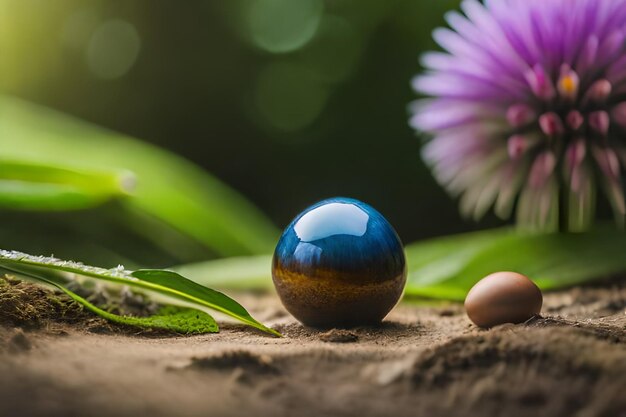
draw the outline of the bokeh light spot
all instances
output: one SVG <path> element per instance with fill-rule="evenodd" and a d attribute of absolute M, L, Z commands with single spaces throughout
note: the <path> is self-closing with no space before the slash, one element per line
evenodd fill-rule
<path fill-rule="evenodd" d="M 141 41 L 136 29 L 132 24 L 122 20 L 114 19 L 102 23 L 95 31 L 92 36 L 86 51 L 86 60 L 89 68 L 97 77 L 105 79 L 113 79 L 121 77 L 131 69 L 135 62 L 139 53 L 141 45 Z"/>
<path fill-rule="evenodd" d="M 73 13 L 65 20 L 61 34 L 61 41 L 63 45 L 81 51 L 86 48 L 94 30 L 97 26 L 100 19 L 95 9 L 88 8 L 79 10 Z"/>
<path fill-rule="evenodd" d="M 326 103 L 329 93 L 327 89 L 318 83 L 310 76 L 310 72 L 304 68 L 290 63 L 280 62 L 267 65 L 259 74 L 255 92 L 254 103 L 257 111 L 264 121 L 276 129 L 287 132 L 297 131 L 310 125 L 321 113 Z"/>
<path fill-rule="evenodd" d="M 273 53 L 282 53 L 289 52 L 299 49 L 312 39 L 318 28 L 323 12 L 323 2 L 319 0 L 256 0 L 248 6 L 246 19 L 252 42 L 260 48 Z"/>
<path fill-rule="evenodd" d="M 353 73 L 359 61 L 363 48 L 363 42 L 362 35 L 352 23 L 343 17 L 332 15 L 324 15 L 316 35 L 307 46 L 298 52 L 303 66 L 305 66 L 324 82 L 333 83 L 344 81 Z"/>

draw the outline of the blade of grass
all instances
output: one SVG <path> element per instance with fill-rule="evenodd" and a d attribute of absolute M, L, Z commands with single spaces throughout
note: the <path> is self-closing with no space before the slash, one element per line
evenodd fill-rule
<path fill-rule="evenodd" d="M 134 183 L 134 176 L 128 172 L 100 172 L 88 170 L 72 169 L 44 164 L 6 160 L 2 159 L 0 163 L 0 207 L 23 210 L 72 210 L 90 208 L 104 203 L 112 199 L 127 196 Z"/>
<path fill-rule="evenodd" d="M 245 308 L 229 297 L 217 291 L 204 287 L 173 272 L 161 270 L 149 270 L 127 271 L 120 267 L 109 270 L 85 265 L 69 261 L 65 261 L 50 257 L 33 256 L 19 252 L 0 250 L 0 266 L 10 267 L 23 265 L 38 268 L 67 272 L 153 291 L 159 294 L 185 301 L 194 305 L 219 311 L 232 317 L 252 327 L 276 336 L 282 336 L 276 331 L 267 327 L 252 317 Z"/>
<path fill-rule="evenodd" d="M 242 196 L 188 161 L 159 148 L 89 124 L 46 108 L 14 98 L 0 96 L 0 148 L 5 158 L 36 163 L 66 165 L 90 169 L 108 171 L 121 169 L 133 172 L 138 180 L 132 198 L 122 200 L 129 210 L 140 211 L 158 219 L 198 241 L 216 253 L 225 256 L 247 255 L 271 252 L 279 232 L 264 215 Z M 144 230 L 147 235 L 154 236 L 155 230 Z"/>
<path fill-rule="evenodd" d="M 151 228 L 156 234 L 149 240 L 145 235 L 125 226 L 119 219 L 128 218 L 123 209 L 119 208 L 120 201 L 113 201 L 108 204 L 87 210 L 65 212 L 0 210 L 0 217 L 2 221 L 0 236 L 0 248 L 8 247 L 28 253 L 47 253 L 54 252 L 57 257 L 64 259 L 76 257 L 85 260 L 88 264 L 103 265 L 116 265 L 120 263 L 132 269 L 150 266 L 158 267 L 181 262 L 201 259 L 207 257 L 206 249 L 197 242 L 182 236 L 171 228 Z M 167 241 L 167 246 L 159 245 L 162 241 Z M 150 223 L 138 227 L 151 227 Z M 138 224 L 140 219 L 132 218 Z"/>

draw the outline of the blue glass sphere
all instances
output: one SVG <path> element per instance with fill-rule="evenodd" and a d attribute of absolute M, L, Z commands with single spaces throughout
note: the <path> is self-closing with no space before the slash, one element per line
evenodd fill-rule
<path fill-rule="evenodd" d="M 379 323 L 400 299 L 406 280 L 406 261 L 402 243 L 390 223 L 377 211 L 369 205 L 354 199 L 337 197 L 325 200 L 311 206 L 298 215 L 284 231 L 278 243 L 273 257 L 272 272 L 274 284 L 283 304 L 292 315 L 304 324 L 313 327 L 347 327 Z"/>

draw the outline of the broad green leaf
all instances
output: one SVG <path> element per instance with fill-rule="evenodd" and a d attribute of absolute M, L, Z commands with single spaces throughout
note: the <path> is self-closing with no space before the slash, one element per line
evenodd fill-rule
<path fill-rule="evenodd" d="M 124 196 L 132 189 L 134 182 L 134 176 L 128 172 L 100 172 L 89 170 L 72 169 L 37 163 L 33 163 L 0 159 L 0 207 L 24 210 L 73 210 L 94 207 L 112 199 Z"/>
<path fill-rule="evenodd" d="M 220 254 L 226 256 L 268 253 L 274 245 L 278 232 L 268 219 L 240 195 L 190 162 L 156 147 L 122 135 L 89 124 L 46 108 L 14 98 L 0 96 L 0 147 L 3 158 L 37 164 L 47 164 L 72 167 L 77 170 L 91 170 L 107 172 L 122 170 L 133 172 L 138 179 L 132 198 L 121 200 L 130 212 L 141 213 L 156 218 Z M 148 234 L 154 235 L 154 231 L 146 230 Z"/>
<path fill-rule="evenodd" d="M 144 288 L 153 290 L 185 301 L 189 301 L 221 312 L 239 320 L 244 323 L 263 331 L 279 336 L 278 332 L 265 326 L 256 320 L 238 303 L 224 294 L 201 285 L 181 276 L 175 272 L 163 270 L 139 270 L 131 273 L 131 276 L 140 279 L 142 283 L 149 283 L 151 286 L 146 285 Z"/>
<path fill-rule="evenodd" d="M 267 289 L 272 287 L 271 275 L 271 255 L 258 255 L 260 256 L 238 257 L 225 258 L 183 265 L 173 268 L 173 270 L 186 277 L 200 284 L 208 287 L 233 289 L 242 290 L 258 290 Z"/>
<path fill-rule="evenodd" d="M 458 272 L 469 260 L 486 247 L 491 246 L 497 239 L 515 234 L 514 229 L 504 228 L 426 240 L 407 246 L 406 251 L 409 275 L 421 276 L 420 286 L 427 286 L 428 282 L 437 283 Z M 216 288 L 231 289 L 264 290 L 272 287 L 271 274 L 271 255 L 225 258 L 177 266 L 172 269 L 200 284 Z"/>
<path fill-rule="evenodd" d="M 409 246 L 406 251 L 409 258 L 422 258 L 425 254 L 433 252 L 435 247 L 441 248 L 447 255 L 440 253 L 429 262 L 421 262 L 418 267 L 409 267 L 409 275 L 405 294 L 429 297 L 462 300 L 473 285 L 484 276 L 497 271 L 515 271 L 526 275 L 532 279 L 543 289 L 551 289 L 563 287 L 626 272 L 626 233 L 609 227 L 602 227 L 585 233 L 523 234 L 515 233 L 508 229 L 499 229 L 432 240 Z"/>
<path fill-rule="evenodd" d="M 463 300 L 469 289 L 480 279 L 493 272 L 507 270 L 520 272 L 530 277 L 543 289 L 555 289 L 626 272 L 626 233 L 610 227 L 600 227 L 587 233 L 565 234 L 522 234 L 511 228 L 495 229 L 430 239 L 406 246 L 408 277 L 405 295 L 454 300 Z M 173 269 L 201 284 L 224 289 L 266 289 L 271 287 L 271 256 L 266 256 L 231 258 L 179 266 Z"/>
<path fill-rule="evenodd" d="M 29 253 L 52 253 L 62 259 L 81 258 L 91 265 L 113 265 L 122 264 L 131 269 L 166 266 L 211 257 L 205 246 L 169 227 L 165 226 L 155 218 L 145 218 L 129 213 L 121 207 L 121 200 L 115 200 L 91 209 L 66 212 L 0 210 L 0 217 L 2 222 L 0 236 L 0 248 L 7 247 Z"/>
<path fill-rule="evenodd" d="M 146 317 L 139 317 L 119 315 L 106 311 L 96 306 L 69 289 L 63 284 L 62 280 L 56 279 L 50 274 L 39 274 L 27 269 L 15 268 L 5 267 L 3 268 L 42 283 L 56 287 L 88 310 L 101 317 L 114 323 L 143 328 L 167 330 L 187 334 L 214 333 L 219 331 L 218 325 L 212 317 L 204 312 L 189 308 L 185 308 L 174 306 L 164 306 L 154 315 Z"/>
<path fill-rule="evenodd" d="M 421 277 L 419 282 L 422 286 L 438 282 L 443 279 L 458 272 L 465 264 L 469 260 L 481 251 L 503 238 L 513 235 L 515 230 L 507 228 L 499 229 L 448 236 L 440 238 L 431 239 L 409 245 L 405 249 L 409 274 Z"/>
<path fill-rule="evenodd" d="M 40 268 L 46 270 L 63 271 L 116 283 L 144 289 L 189 303 L 197 307 L 208 308 L 224 313 L 252 327 L 277 336 L 282 336 L 278 332 L 265 326 L 256 320 L 238 303 L 222 293 L 206 288 L 171 271 L 155 270 L 149 270 L 127 271 L 120 267 L 109 270 L 85 265 L 70 261 L 65 261 L 50 257 L 32 256 L 20 252 L 0 250 L 0 267 L 10 268 L 31 267 Z"/>

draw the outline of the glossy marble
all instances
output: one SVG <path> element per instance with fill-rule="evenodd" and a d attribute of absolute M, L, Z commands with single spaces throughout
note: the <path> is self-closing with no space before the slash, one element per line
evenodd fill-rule
<path fill-rule="evenodd" d="M 406 263 L 402 244 L 395 230 L 381 214 L 369 205 L 354 199 L 338 197 L 322 201 L 308 208 L 295 218 L 285 230 L 279 241 L 274 254 L 272 269 L 273 279 L 278 293 L 286 308 L 299 320 L 305 324 L 318 327 L 348 326 L 380 322 L 400 298 L 406 279 Z"/>

